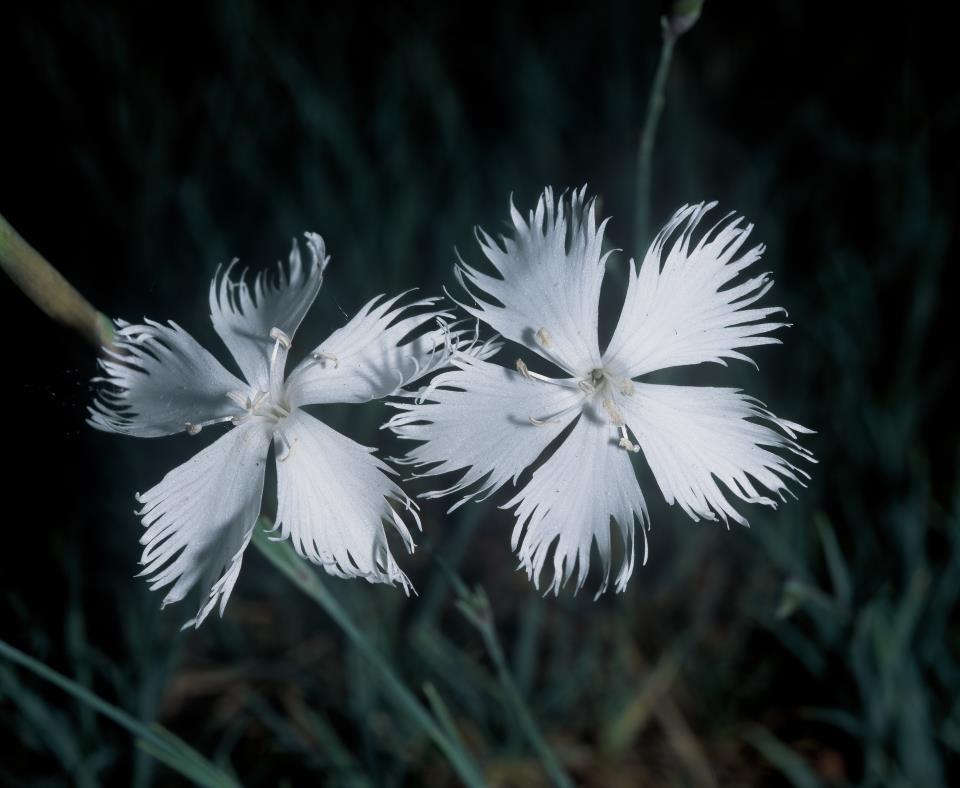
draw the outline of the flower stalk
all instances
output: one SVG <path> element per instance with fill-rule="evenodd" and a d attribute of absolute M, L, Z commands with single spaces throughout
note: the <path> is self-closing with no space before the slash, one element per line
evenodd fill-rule
<path fill-rule="evenodd" d="M 634 254 L 641 256 L 649 243 L 650 213 L 650 198 L 653 154 L 658 126 L 665 104 L 665 90 L 676 42 L 682 35 L 690 30 L 699 18 L 702 8 L 702 0 L 675 0 L 669 14 L 661 17 L 662 45 L 648 100 L 644 121 L 639 138 L 637 165 L 635 233 Z"/>
<path fill-rule="evenodd" d="M 449 719 L 442 719 L 440 724 L 398 677 L 382 654 L 357 626 L 348 613 L 315 572 L 298 557 L 289 542 L 272 539 L 267 532 L 273 525 L 262 517 L 259 526 L 254 532 L 253 543 L 264 556 L 314 602 L 318 603 L 349 639 L 376 672 L 386 693 L 400 710 L 404 711 L 444 754 L 466 786 L 482 786 L 486 784 L 479 767 L 460 742 L 444 731 L 449 726 Z M 428 691 L 428 698 L 436 700 Z"/>
<path fill-rule="evenodd" d="M 658 125 L 665 103 L 665 88 L 677 36 L 663 17 L 661 21 L 662 27 L 662 42 L 660 55 L 654 76 L 639 140 L 637 164 L 637 192 L 634 253 L 639 255 L 649 241 L 651 173 L 653 153 Z"/>
<path fill-rule="evenodd" d="M 47 315 L 58 322 L 77 331 L 86 340 L 98 348 L 111 344 L 113 331 L 111 322 L 90 304 L 71 284 L 0 215 L 0 267 L 27 296 Z"/>
<path fill-rule="evenodd" d="M 491 605 L 484 589 L 478 585 L 471 593 L 458 578 L 456 583 L 458 594 L 457 607 L 464 616 L 479 632 L 494 666 L 503 691 L 503 697 L 511 709 L 522 731 L 540 759 L 552 783 L 560 788 L 574 788 L 574 783 L 543 736 L 512 675 L 497 634 Z"/>

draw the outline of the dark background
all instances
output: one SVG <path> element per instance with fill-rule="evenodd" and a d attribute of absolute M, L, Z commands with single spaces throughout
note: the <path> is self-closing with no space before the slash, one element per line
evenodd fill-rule
<path fill-rule="evenodd" d="M 793 323 L 780 347 L 758 350 L 759 375 L 747 366 L 675 372 L 670 380 L 744 386 L 782 415 L 818 430 L 806 442 L 819 460 L 810 488 L 776 512 L 750 510 L 751 530 L 694 523 L 664 502 L 641 465 L 653 525 L 650 560 L 622 596 L 541 598 L 513 568 L 505 494 L 446 518 L 443 505 L 425 504 L 421 550 L 398 558 L 421 594 L 410 601 L 394 590 L 332 580 L 329 585 L 417 692 L 425 680 L 436 684 L 493 785 L 537 785 L 547 779 L 502 700 L 481 641 L 453 607 L 454 595 L 432 555 L 488 590 L 511 669 L 544 734 L 578 783 L 597 786 L 685 784 L 944 785 L 958 780 L 960 669 L 957 665 L 960 546 L 955 320 L 960 111 L 953 32 L 931 5 L 883 11 L 878 4 L 714 3 L 677 47 L 654 161 L 652 222 L 657 227 L 682 203 L 714 198 L 754 220 L 777 284 L 767 302 L 785 305 Z M 206 289 L 216 265 L 236 256 L 256 268 L 284 256 L 291 237 L 309 229 L 322 233 L 333 258 L 322 292 L 301 332 L 309 348 L 376 293 L 450 285 L 454 248 L 476 261 L 472 227 L 501 228 L 511 192 L 523 209 L 544 187 L 589 184 L 612 219 L 607 239 L 625 252 L 612 256 L 604 298 L 613 314 L 632 242 L 637 139 L 659 48 L 658 4 L 615 3 L 518 9 L 517 4 L 398 7 L 234 2 L 198 6 L 53 3 L 5 10 L 0 29 L 0 212 L 109 317 L 174 319 L 220 354 L 207 318 Z M 373 785 L 456 784 L 447 764 L 382 697 L 364 663 L 322 613 L 250 550 L 225 617 L 180 635 L 195 600 L 165 610 L 135 575 L 140 527 L 132 498 L 197 449 L 187 436 L 147 442 L 96 433 L 84 424 L 96 356 L 81 340 L 50 322 L 5 278 L 0 280 L 0 310 L 6 329 L 2 400 L 6 437 L 0 635 L 144 720 L 157 720 L 249 784 L 343 784 L 368 776 Z M 40 682 L 0 662 L 0 782 L 11 785 L 169 785 L 180 779 L 135 749 L 128 734 Z M 389 455 L 401 450 L 378 428 L 390 410 L 378 404 L 324 411 L 332 425 Z"/>

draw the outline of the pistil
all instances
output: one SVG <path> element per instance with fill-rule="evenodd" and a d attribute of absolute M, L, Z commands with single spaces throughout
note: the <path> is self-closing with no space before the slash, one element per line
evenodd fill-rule
<path fill-rule="evenodd" d="M 270 396 L 274 404 L 282 402 L 284 375 L 287 354 L 291 346 L 291 341 L 289 336 L 279 328 L 275 327 L 270 332 L 270 338 L 275 340 L 270 360 L 269 375 Z"/>

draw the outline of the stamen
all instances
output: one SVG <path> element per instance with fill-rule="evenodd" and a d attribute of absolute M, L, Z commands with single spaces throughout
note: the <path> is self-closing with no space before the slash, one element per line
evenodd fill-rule
<path fill-rule="evenodd" d="M 523 377 L 529 380 L 536 380 L 557 385 L 564 385 L 564 383 L 550 378 L 535 372 L 531 372 L 523 360 L 518 358 L 516 361 L 516 369 Z"/>
<path fill-rule="evenodd" d="M 269 394 L 268 392 L 258 391 L 257 393 L 249 403 L 248 409 L 252 412 L 257 410 L 264 400 L 268 398 Z"/>
<path fill-rule="evenodd" d="M 275 344 L 272 351 L 270 363 L 271 369 L 271 378 L 273 377 L 273 373 L 277 362 L 279 349 L 282 346 L 285 351 L 290 349 L 291 345 L 291 341 L 288 335 L 279 328 L 273 327 L 269 333 L 270 338 L 275 340 Z"/>
<path fill-rule="evenodd" d="M 246 395 L 241 392 L 235 391 L 227 392 L 227 397 L 241 408 L 248 409 L 248 399 Z"/>
<path fill-rule="evenodd" d="M 540 427 L 559 424 L 561 423 L 558 419 L 550 419 L 544 420 L 538 419 L 532 416 L 527 417 L 533 426 Z"/>
<path fill-rule="evenodd" d="M 312 351 L 311 356 L 314 361 L 329 360 L 334 362 L 334 368 L 339 368 L 339 359 L 335 354 L 321 350 Z"/>
<path fill-rule="evenodd" d="M 619 428 L 621 437 L 618 443 L 619 447 L 636 454 L 641 448 L 630 440 L 622 414 L 612 399 L 607 398 L 603 400 L 602 404 L 604 409 L 610 417 L 613 424 Z"/>
<path fill-rule="evenodd" d="M 602 406 L 609 416 L 614 425 L 622 428 L 624 424 L 624 420 L 621 413 L 612 399 L 607 398 L 602 401 Z"/>
<path fill-rule="evenodd" d="M 535 335 L 537 341 L 544 349 L 551 349 L 553 345 L 552 340 L 546 328 L 541 327 L 537 331 Z"/>
<path fill-rule="evenodd" d="M 635 392 L 635 388 L 633 380 L 629 378 L 623 380 L 620 387 L 621 393 L 627 396 L 632 396 Z"/>
<path fill-rule="evenodd" d="M 291 339 L 286 333 L 277 327 L 273 327 L 270 332 L 270 336 L 275 342 L 271 355 L 268 375 L 269 385 L 268 396 L 275 402 L 282 401 L 284 389 L 283 385 L 284 373 L 288 352 L 291 346 Z"/>
<path fill-rule="evenodd" d="M 292 344 L 289 336 L 279 328 L 275 327 L 271 329 L 269 336 L 286 349 L 289 350 Z"/>
<path fill-rule="evenodd" d="M 595 387 L 586 380 L 580 379 L 577 384 L 581 391 L 588 395 L 593 395 L 596 391 Z"/>
<path fill-rule="evenodd" d="M 185 422 L 184 429 L 189 435 L 194 436 L 200 433 L 203 427 L 225 422 L 230 421 L 235 417 L 227 417 L 217 418 L 198 423 Z"/>
<path fill-rule="evenodd" d="M 637 453 L 641 450 L 639 446 L 631 442 L 628 436 L 626 426 L 620 426 L 621 437 L 618 446 L 633 453 Z"/>

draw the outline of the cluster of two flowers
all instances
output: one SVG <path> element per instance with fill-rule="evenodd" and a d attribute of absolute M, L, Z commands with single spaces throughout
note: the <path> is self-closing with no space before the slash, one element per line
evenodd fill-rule
<path fill-rule="evenodd" d="M 646 558 L 647 509 L 630 457 L 641 451 L 666 499 L 694 518 L 745 521 L 728 499 L 771 505 L 807 474 L 790 462 L 790 455 L 813 460 L 795 438 L 807 429 L 774 416 L 761 403 L 734 389 L 644 383 L 643 375 L 669 367 L 742 359 L 744 349 L 774 342 L 780 308 L 754 305 L 773 285 L 768 275 L 740 276 L 762 254 L 762 246 L 741 251 L 752 227 L 728 215 L 693 244 L 693 234 L 710 204 L 681 208 L 655 239 L 638 269 L 631 261 L 623 308 L 612 338 L 602 353 L 598 340 L 599 297 L 608 253 L 602 252 L 603 230 L 582 188 L 556 200 L 548 188 L 525 219 L 511 203 L 512 234 L 496 241 L 481 230 L 477 239 L 496 277 L 459 262 L 455 272 L 466 294 L 462 310 L 563 372 L 554 378 L 530 370 L 523 358 L 511 369 L 489 361 L 502 347 L 496 337 L 482 343 L 470 332 L 445 325 L 434 298 L 399 305 L 399 298 L 375 298 L 286 375 L 286 358 L 296 331 L 318 293 L 329 258 L 320 235 L 306 234 L 306 261 L 295 242 L 287 264 L 248 283 L 230 267 L 215 277 L 209 293 L 212 322 L 245 378 L 237 378 L 175 323 L 118 324 L 114 347 L 108 352 L 90 422 L 99 429 L 141 437 L 156 437 L 226 423 L 234 427 L 140 496 L 144 575 L 174 603 L 198 585 L 204 598 L 190 625 L 198 626 L 216 606 L 224 610 L 258 517 L 270 444 L 274 443 L 278 488 L 276 527 L 301 555 L 337 576 L 411 586 L 391 554 L 384 525 L 393 528 L 410 551 L 414 543 L 403 517 L 419 522 L 415 506 L 372 451 L 343 436 L 303 410 L 304 406 L 329 403 L 361 403 L 393 395 L 398 413 L 387 423 L 400 437 L 418 442 L 403 461 L 424 469 L 425 474 L 461 473 L 455 485 L 423 497 L 465 493 L 456 505 L 490 495 L 547 455 L 507 507 L 517 510 L 512 547 L 538 589 L 544 565 L 552 555 L 554 592 L 575 575 L 578 590 L 586 579 L 594 543 L 603 564 L 600 594 L 610 583 L 614 523 L 626 548 L 613 585 L 622 592 L 633 572 L 635 524 L 639 523 Z"/>

